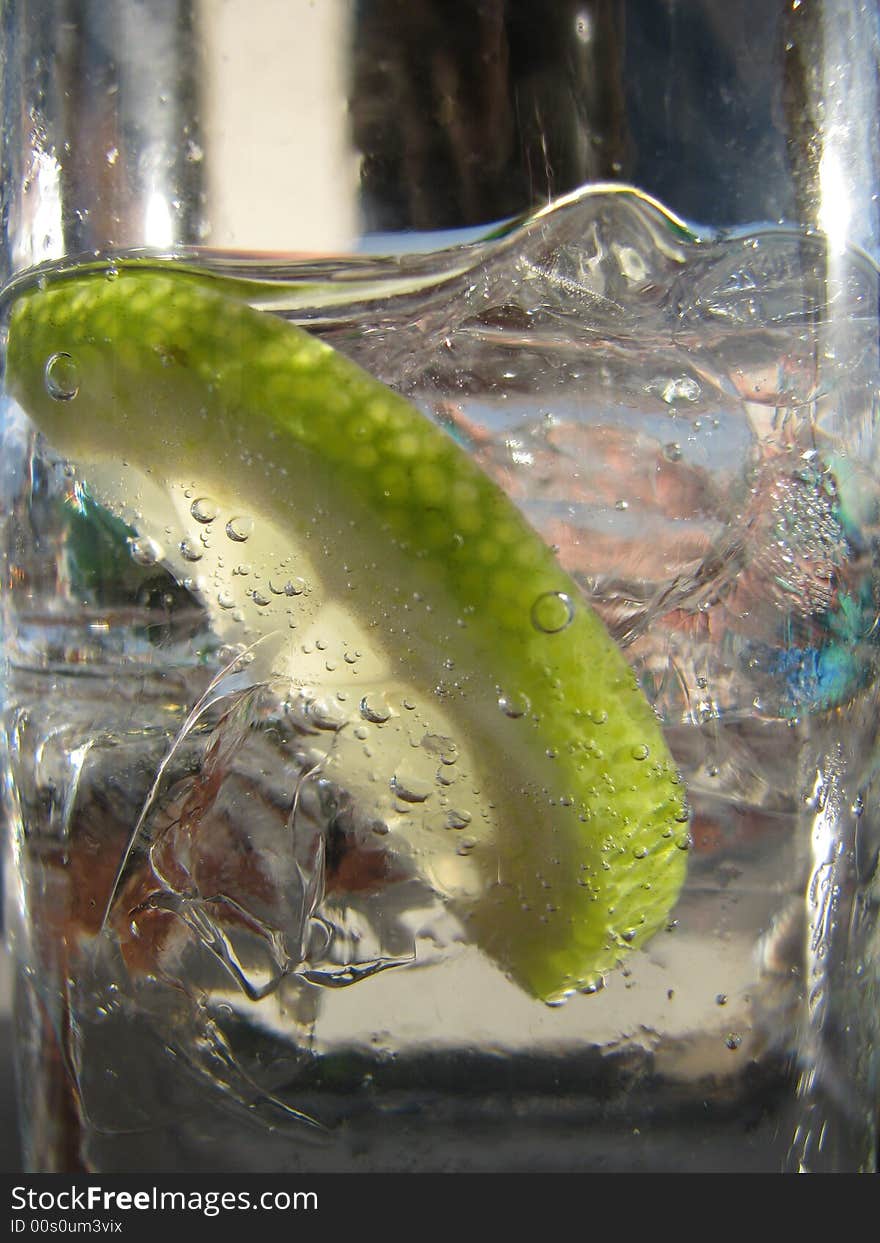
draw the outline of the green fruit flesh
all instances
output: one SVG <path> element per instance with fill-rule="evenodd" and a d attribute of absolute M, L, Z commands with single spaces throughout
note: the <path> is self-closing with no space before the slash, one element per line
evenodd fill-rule
<path fill-rule="evenodd" d="M 686 834 L 684 794 L 658 724 L 620 651 L 547 547 L 504 494 L 447 435 L 404 400 L 318 339 L 223 292 L 174 273 L 122 268 L 112 280 L 101 274 L 68 278 L 22 295 L 11 310 L 7 385 L 55 450 L 74 463 L 100 500 L 150 536 L 204 492 L 227 531 L 201 565 L 203 595 L 218 633 L 247 642 L 265 638 L 276 674 L 354 702 L 382 692 L 394 720 L 378 727 L 369 764 L 350 737 L 336 758 L 339 780 L 382 809 L 407 754 L 382 766 L 383 737 L 424 759 L 418 738 L 452 738 L 468 799 L 466 849 L 438 789 L 402 792 L 410 804 L 400 843 L 457 910 L 477 944 L 535 996 L 550 1001 L 589 986 L 665 923 L 684 879 Z M 311 640 L 323 633 L 345 659 L 320 660 Z M 295 592 L 301 608 L 291 631 L 278 603 Z M 248 594 L 235 581 L 241 549 L 251 561 Z"/>

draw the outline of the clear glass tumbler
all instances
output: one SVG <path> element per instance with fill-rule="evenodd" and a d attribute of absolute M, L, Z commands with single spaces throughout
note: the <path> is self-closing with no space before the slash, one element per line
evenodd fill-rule
<path fill-rule="evenodd" d="M 307 0 L 2 0 L 2 85 L 2 680 L 6 919 L 15 972 L 16 1059 L 25 1168 L 36 1171 L 319 1171 L 876 1170 L 880 996 L 877 779 L 878 532 L 878 8 L 853 0 L 479 2 Z"/>

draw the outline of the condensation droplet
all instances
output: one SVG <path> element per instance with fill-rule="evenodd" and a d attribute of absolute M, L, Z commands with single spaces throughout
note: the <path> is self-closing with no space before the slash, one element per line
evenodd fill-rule
<path fill-rule="evenodd" d="M 226 533 L 229 538 L 235 542 L 245 542 L 252 533 L 254 527 L 254 523 L 252 518 L 246 515 L 238 515 L 229 519 L 226 525 Z"/>
<path fill-rule="evenodd" d="M 574 614 L 574 606 L 569 596 L 562 592 L 547 592 L 537 597 L 532 606 L 531 613 L 532 623 L 536 629 L 549 634 L 557 633 L 565 629 L 572 621 Z"/>
<path fill-rule="evenodd" d="M 190 510 L 192 517 L 201 524 L 208 524 L 214 521 L 217 517 L 218 509 L 217 503 L 209 497 L 199 497 L 194 500 L 191 505 Z"/>
<path fill-rule="evenodd" d="M 58 352 L 50 356 L 46 363 L 44 373 L 46 391 L 53 400 L 65 402 L 73 400 L 79 392 L 79 375 L 78 368 L 71 355 L 65 352 Z"/>

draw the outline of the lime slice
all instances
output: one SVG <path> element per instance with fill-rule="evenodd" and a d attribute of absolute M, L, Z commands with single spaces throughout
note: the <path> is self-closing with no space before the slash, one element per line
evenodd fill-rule
<path fill-rule="evenodd" d="M 415 408 L 314 336 L 185 275 L 135 267 L 60 280 L 20 296 L 10 316 L 8 387 L 57 451 L 74 463 L 96 495 L 144 537 L 162 543 L 176 573 L 192 575 L 221 637 L 263 644 L 274 675 L 288 678 L 319 727 L 337 730 L 334 777 L 393 827 L 386 847 L 408 855 L 460 916 L 471 938 L 529 992 L 548 1002 L 587 988 L 665 923 L 684 878 L 687 830 L 684 794 L 659 726 L 626 661 L 574 584 L 513 504 L 455 443 Z"/>

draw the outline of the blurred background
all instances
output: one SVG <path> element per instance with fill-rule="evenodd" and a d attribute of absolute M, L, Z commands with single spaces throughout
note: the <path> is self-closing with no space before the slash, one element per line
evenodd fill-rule
<path fill-rule="evenodd" d="M 540 205 L 591 180 L 630 181 L 691 221 L 714 226 L 793 220 L 841 232 L 870 249 L 877 236 L 876 170 L 880 152 L 877 61 L 878 5 L 858 0 L 455 0 L 177 0 L 3 0 L 0 64 L 4 105 L 2 212 L 8 269 L 98 246 L 198 244 L 221 248 L 321 252 L 399 244 L 415 232 L 482 227 Z"/>

